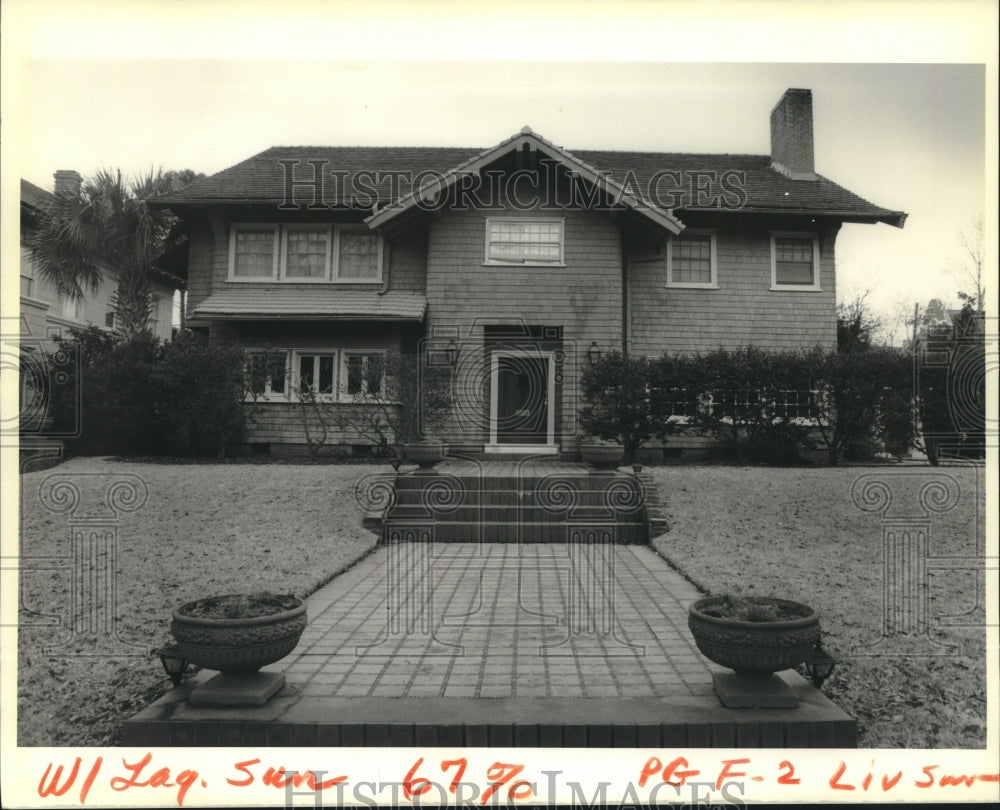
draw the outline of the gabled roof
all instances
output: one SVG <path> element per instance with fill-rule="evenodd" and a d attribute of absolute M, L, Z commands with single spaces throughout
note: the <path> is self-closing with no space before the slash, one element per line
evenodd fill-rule
<path fill-rule="evenodd" d="M 201 318 L 238 320 L 252 318 L 256 320 L 356 320 L 423 321 L 427 300 L 422 294 L 406 292 L 389 292 L 382 294 L 374 290 L 347 290 L 324 288 L 306 289 L 290 287 L 282 290 L 266 289 L 226 288 L 212 294 L 193 309 L 190 316 L 191 321 Z"/>
<path fill-rule="evenodd" d="M 631 209 L 635 210 L 669 232 L 679 233 L 684 227 L 669 211 L 662 208 L 649 198 L 643 198 L 641 189 L 628 189 L 604 172 L 536 134 L 529 127 L 525 127 L 517 134 L 449 170 L 442 178 L 436 178 L 394 201 L 388 206 L 372 214 L 365 222 L 373 229 L 380 228 L 393 219 L 417 207 L 422 198 L 438 196 L 458 182 L 463 175 L 478 174 L 485 168 L 507 154 L 526 147 L 536 150 L 560 164 Z"/>
<path fill-rule="evenodd" d="M 286 146 L 271 148 L 173 194 L 157 198 L 154 204 L 178 208 L 190 205 L 236 204 L 277 206 L 285 202 L 286 168 L 281 161 L 294 161 L 295 201 L 305 206 L 313 201 L 313 189 L 305 182 L 312 178 L 312 160 L 325 170 L 322 202 L 333 207 L 350 207 L 352 191 L 360 186 L 372 190 L 377 210 L 394 202 L 405 207 L 412 189 L 407 179 L 429 172 L 451 178 L 477 170 L 504 153 L 528 143 L 587 178 L 592 173 L 614 184 L 626 183 L 628 192 L 640 192 L 640 207 L 663 219 L 664 225 L 674 213 L 705 211 L 772 213 L 833 216 L 855 222 L 884 222 L 901 228 L 906 214 L 876 206 L 819 174 L 813 181 L 793 180 L 771 167 L 770 155 L 750 155 L 564 150 L 527 129 L 487 150 L 471 148 Z M 727 172 L 741 172 L 745 201 L 736 209 L 719 208 L 718 204 L 700 205 L 691 198 L 671 209 L 648 196 L 647 186 L 658 172 L 715 172 L 718 177 Z M 377 172 L 395 176 L 396 180 L 373 183 L 371 177 Z M 389 215 L 378 210 L 371 218 L 375 228 Z"/>

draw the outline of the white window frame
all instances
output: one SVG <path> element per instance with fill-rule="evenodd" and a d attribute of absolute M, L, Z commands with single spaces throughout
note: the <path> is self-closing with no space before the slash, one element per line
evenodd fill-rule
<path fill-rule="evenodd" d="M 667 240 L 666 250 L 667 270 L 667 278 L 666 287 L 681 289 L 718 289 L 717 270 L 716 231 L 709 229 L 689 229 L 684 230 L 681 234 L 674 235 Z M 673 250 L 676 240 L 682 239 L 686 236 L 710 236 L 710 282 L 687 282 L 673 281 Z"/>
<path fill-rule="evenodd" d="M 353 356 L 368 357 L 378 356 L 382 358 L 382 373 L 380 385 L 380 390 L 384 398 L 386 384 L 385 351 L 365 349 L 342 349 L 340 361 L 340 384 L 339 393 L 341 402 L 356 402 L 365 400 L 369 395 L 367 389 L 359 394 L 349 394 L 347 390 L 348 382 L 348 358 Z M 367 388 L 367 376 L 362 374 L 362 386 Z"/>
<path fill-rule="evenodd" d="M 374 278 L 358 278 L 354 277 L 344 278 L 340 277 L 340 244 L 341 234 L 346 231 L 371 233 L 365 226 L 359 226 L 344 225 L 335 227 L 333 251 L 329 264 L 330 264 L 331 282 L 345 284 L 382 284 L 384 241 L 380 234 L 378 240 L 377 269 L 379 274 Z"/>
<path fill-rule="evenodd" d="M 272 282 L 277 280 L 279 260 L 281 249 L 281 233 L 278 225 L 269 223 L 235 223 L 231 225 L 230 232 L 228 276 L 229 281 L 253 283 L 264 282 Z M 267 276 L 235 276 L 235 264 L 237 232 L 241 230 L 263 230 L 272 229 L 274 238 L 274 243 L 271 274 Z"/>
<path fill-rule="evenodd" d="M 812 232 L 776 231 L 770 233 L 771 277 L 770 291 L 795 291 L 804 292 L 821 291 L 820 280 L 820 259 L 818 234 Z M 782 238 L 811 239 L 813 247 L 813 283 L 808 285 L 804 284 L 795 284 L 779 283 L 777 279 L 777 258 L 776 241 Z"/>
<path fill-rule="evenodd" d="M 285 392 L 275 392 L 271 391 L 271 378 L 265 379 L 264 392 L 255 396 L 252 392 L 248 392 L 245 398 L 246 401 L 289 401 L 290 389 L 289 358 L 290 352 L 287 350 L 256 347 L 245 349 L 249 368 L 250 358 L 254 356 L 263 356 L 268 351 L 282 353 L 284 361 Z"/>
<path fill-rule="evenodd" d="M 321 226 L 302 223 L 291 223 L 281 227 L 281 242 L 279 259 L 280 263 L 278 280 L 289 283 L 319 283 L 328 282 L 331 264 L 331 253 L 334 236 L 332 225 Z M 326 237 L 326 251 L 324 259 L 324 274 L 320 277 L 288 277 L 288 236 L 290 231 L 307 231 L 324 232 Z"/>
<path fill-rule="evenodd" d="M 565 218 L 559 217 L 485 217 L 484 250 L 484 264 L 489 266 L 538 267 L 565 267 Z M 533 260 L 507 260 L 491 258 L 490 253 L 492 224 L 497 223 L 525 224 L 534 222 L 550 224 L 558 223 L 560 248 L 558 260 L 547 261 Z"/>
<path fill-rule="evenodd" d="M 384 239 L 378 234 L 377 275 L 372 278 L 341 278 L 339 265 L 340 237 L 342 232 L 351 231 L 371 233 L 364 225 L 320 225 L 305 223 L 289 223 L 285 224 L 243 222 L 230 225 L 228 272 L 227 281 L 238 283 L 327 284 L 382 285 L 383 279 Z M 288 251 L 288 232 L 295 230 L 312 230 L 319 231 L 324 229 L 327 237 L 326 254 L 323 277 L 287 277 Z M 260 276 L 235 276 L 236 236 L 240 229 L 255 230 L 273 230 L 275 247 L 271 274 Z"/>
<path fill-rule="evenodd" d="M 289 376 L 290 384 L 289 397 L 294 401 L 302 401 L 300 393 L 301 387 L 300 367 L 302 357 L 310 356 L 314 357 L 313 374 L 315 380 L 318 375 L 319 368 L 317 360 L 321 357 L 332 357 L 332 367 L 333 379 L 330 393 L 315 393 L 316 402 L 335 402 L 340 400 L 339 390 L 340 382 L 340 350 L 335 348 L 304 348 L 292 350 L 292 368 Z"/>

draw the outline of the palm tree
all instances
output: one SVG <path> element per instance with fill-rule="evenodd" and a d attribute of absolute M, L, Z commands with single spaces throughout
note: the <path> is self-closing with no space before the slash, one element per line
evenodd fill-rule
<path fill-rule="evenodd" d="M 51 282 L 61 296 L 73 300 L 83 297 L 87 288 L 95 292 L 109 271 L 118 282 L 114 304 L 120 331 L 128 337 L 146 329 L 151 310 L 152 292 L 150 277 L 157 269 L 157 261 L 168 250 L 184 239 L 178 228 L 179 220 L 168 211 L 151 208 L 145 204 L 149 198 L 178 190 L 199 177 L 189 170 L 178 172 L 149 171 L 140 177 L 126 180 L 118 170 L 102 169 L 82 184 L 78 194 L 58 194 L 41 213 L 28 245 L 41 275 Z"/>

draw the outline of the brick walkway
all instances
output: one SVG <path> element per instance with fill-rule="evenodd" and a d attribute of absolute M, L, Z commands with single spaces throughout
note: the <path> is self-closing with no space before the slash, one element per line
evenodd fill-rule
<path fill-rule="evenodd" d="M 254 746 L 649 747 L 747 747 L 792 748 L 856 746 L 856 722 L 790 670 L 779 674 L 801 699 L 797 709 L 724 709 L 712 690 L 712 666 L 697 652 L 686 626 L 687 607 L 699 593 L 649 547 L 610 543 L 535 543 L 405 542 L 385 544 L 308 599 L 309 624 L 292 655 L 264 669 L 286 673 L 284 688 L 259 708 L 190 704 L 191 690 L 209 681 L 216 673 L 201 671 L 123 724 L 123 743 L 130 746 Z M 509 477 L 510 462 L 490 466 L 486 472 Z"/>
<path fill-rule="evenodd" d="M 654 697 L 711 694 L 711 671 L 694 646 L 686 627 L 686 611 L 698 592 L 650 549 L 641 546 L 474 544 L 403 544 L 381 548 L 309 598 L 310 623 L 293 655 L 271 668 L 286 672 L 287 689 L 308 697 Z"/>

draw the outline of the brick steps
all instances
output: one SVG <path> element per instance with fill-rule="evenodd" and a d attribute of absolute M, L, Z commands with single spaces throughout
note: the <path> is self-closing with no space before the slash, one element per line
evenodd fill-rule
<path fill-rule="evenodd" d="M 644 487 L 630 474 L 612 471 L 591 471 L 579 465 L 550 463 L 537 467 L 510 462 L 501 466 L 495 463 L 480 472 L 474 465 L 441 465 L 439 469 L 399 475 L 395 483 L 395 502 L 384 517 L 381 534 L 383 542 L 396 542 L 413 537 L 414 527 L 425 526 L 435 542 L 567 543 L 586 542 L 648 543 L 649 536 Z"/>
<path fill-rule="evenodd" d="M 642 544 L 647 543 L 647 529 L 644 523 L 615 523 L 613 537 L 605 534 L 589 533 L 567 525 L 555 523 L 505 522 L 461 522 L 435 521 L 432 537 L 435 542 L 463 543 L 478 542 L 523 543 L 613 542 L 617 543 Z M 394 524 L 390 523 L 386 536 L 388 543 L 405 539 L 405 524 L 401 522 Z"/>

